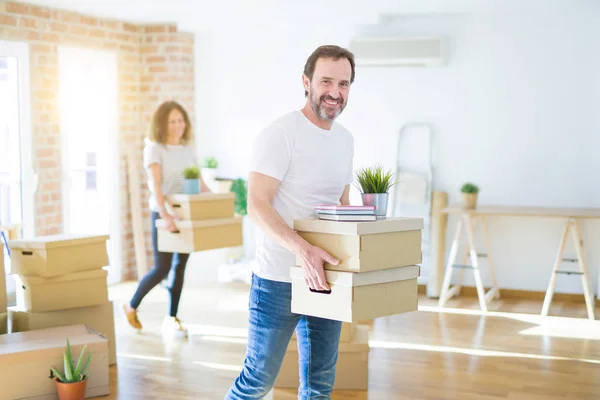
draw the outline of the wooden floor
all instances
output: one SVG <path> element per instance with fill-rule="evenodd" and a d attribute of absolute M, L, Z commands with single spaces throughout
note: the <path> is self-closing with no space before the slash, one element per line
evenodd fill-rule
<path fill-rule="evenodd" d="M 586 321 L 584 303 L 555 303 L 548 318 L 539 318 L 542 302 L 510 299 L 495 301 L 487 315 L 481 315 L 475 298 L 452 299 L 443 310 L 438 309 L 435 301 L 422 297 L 418 312 L 378 319 L 371 325 L 370 344 L 369 391 L 335 391 L 332 399 L 460 399 L 557 400 L 600 399 L 600 321 Z M 120 312 L 119 304 L 131 296 L 136 284 L 123 284 L 110 288 L 111 299 L 115 302 L 118 364 L 111 368 L 111 399 L 222 399 L 238 373 L 244 357 L 248 298 L 246 285 L 226 285 L 203 288 L 185 287 L 179 316 L 190 326 L 192 334 L 188 340 L 172 340 L 161 336 L 160 327 L 167 305 L 167 294 L 164 288 L 155 288 L 143 302 L 139 312 L 144 328 L 143 333 L 131 332 Z M 295 390 L 274 390 L 274 399 L 296 400 Z M 600 317 L 598 306 L 595 314 Z"/>

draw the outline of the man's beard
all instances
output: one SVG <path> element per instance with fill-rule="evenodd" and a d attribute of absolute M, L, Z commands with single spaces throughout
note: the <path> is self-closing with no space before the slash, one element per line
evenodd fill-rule
<path fill-rule="evenodd" d="M 337 118 L 345 108 L 345 101 L 341 95 L 336 99 L 328 95 L 324 95 L 320 97 L 318 101 L 317 101 L 316 97 L 311 95 L 310 104 L 311 102 L 311 107 L 316 116 L 322 120 L 331 122 Z M 337 101 L 339 104 L 339 106 L 335 112 L 331 114 L 326 111 L 327 106 L 324 103 L 325 100 Z"/>

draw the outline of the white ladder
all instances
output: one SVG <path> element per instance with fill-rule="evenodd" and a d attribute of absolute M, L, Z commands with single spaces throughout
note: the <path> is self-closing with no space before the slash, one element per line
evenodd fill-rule
<path fill-rule="evenodd" d="M 438 307 L 443 307 L 448 300 L 460 293 L 465 268 L 473 271 L 480 307 L 482 311 L 487 312 L 487 303 L 496 298 L 500 298 L 500 292 L 498 288 L 494 269 L 488 232 L 485 216 L 467 211 L 462 213 L 457 223 L 457 227 L 451 248 L 447 265 L 444 279 L 438 303 Z M 487 258 L 491 276 L 492 284 L 492 288 L 486 293 L 481 279 L 479 258 Z M 475 234 L 478 220 L 480 221 L 487 253 L 478 253 L 475 243 Z M 462 264 L 455 264 L 458 252 L 463 226 L 466 232 L 467 240 L 466 249 Z M 460 269 L 459 278 L 456 285 L 450 288 L 451 279 L 454 268 Z M 471 264 L 466 264 L 469 257 Z"/>

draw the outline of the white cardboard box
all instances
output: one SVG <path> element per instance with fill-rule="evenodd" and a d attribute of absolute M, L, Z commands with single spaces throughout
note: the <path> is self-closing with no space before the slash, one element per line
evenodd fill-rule
<path fill-rule="evenodd" d="M 315 219 L 299 220 L 294 220 L 294 230 L 308 242 L 325 250 L 341 262 L 337 265 L 325 263 L 324 268 L 330 270 L 354 272 L 364 272 L 420 264 L 422 260 L 422 237 L 423 219 L 402 217 L 363 222 L 331 221 Z M 296 265 L 301 266 L 302 260 L 297 256 Z"/>
<path fill-rule="evenodd" d="M 108 302 L 107 270 L 101 269 L 79 272 L 51 278 L 32 277 L 15 275 L 16 289 L 16 305 L 23 310 L 35 312 L 53 311 L 104 304 Z"/>
<path fill-rule="evenodd" d="M 158 250 L 162 252 L 174 252 L 188 254 L 200 251 L 239 246 L 243 245 L 242 234 L 242 218 L 238 217 L 198 221 L 188 221 L 184 220 L 174 221 L 179 233 L 174 233 L 166 229 L 164 221 L 160 220 L 156 221 L 158 240 Z"/>
<path fill-rule="evenodd" d="M 5 276 L 6 272 L 4 261 L 4 244 L 0 240 L 0 313 L 4 313 L 7 307 L 7 288 Z"/>
<path fill-rule="evenodd" d="M 368 390 L 369 366 L 368 326 L 359 326 L 355 336 L 351 342 L 340 342 L 338 349 L 338 361 L 336 365 L 336 379 L 333 388 L 335 390 Z M 274 388 L 282 388 L 297 389 L 299 386 L 299 374 L 297 341 L 291 340 L 289 345 L 280 370 L 275 382 Z"/>
<path fill-rule="evenodd" d="M 66 340 L 68 336 L 73 357 L 78 358 L 83 346 L 87 345 L 86 354 L 91 351 L 92 357 L 88 370 L 90 376 L 86 392 L 86 397 L 109 395 L 108 350 L 108 341 L 106 337 L 83 325 L 72 325 L 63 327 L 8 334 L 0 336 L 0 358 L 1 394 L 3 399 L 31 399 L 56 400 L 56 385 L 50 374 L 50 367 L 56 367 L 60 372 L 64 370 L 64 362 L 63 355 L 66 349 Z"/>
<path fill-rule="evenodd" d="M 183 220 L 203 220 L 232 218 L 235 214 L 235 193 L 220 194 L 216 193 L 201 193 L 196 195 L 192 195 L 180 194 L 167 196 L 167 202 L 174 215 Z"/>
<path fill-rule="evenodd" d="M 18 240 L 8 241 L 11 252 L 11 273 L 24 276 L 53 277 L 76 272 L 91 270 L 97 270 L 109 265 L 106 243 L 108 239 L 107 235 L 92 236 L 88 235 L 50 235 Z"/>
<path fill-rule="evenodd" d="M 305 284 L 303 267 L 291 267 L 292 293 L 291 312 L 295 313 L 348 322 L 366 320 L 418 310 L 418 277 L 420 273 L 420 266 L 409 266 L 361 273 L 334 271 L 325 270 L 326 280 L 331 288 L 330 293 L 315 292 Z"/>
<path fill-rule="evenodd" d="M 87 307 L 67 309 L 58 311 L 38 312 L 29 312 L 16 306 L 8 307 L 8 317 L 11 323 L 12 333 L 79 324 L 83 324 L 95 330 L 108 338 L 109 350 L 109 365 L 116 365 L 116 343 L 115 332 L 114 311 L 113 302 L 110 301 L 105 304 Z"/>

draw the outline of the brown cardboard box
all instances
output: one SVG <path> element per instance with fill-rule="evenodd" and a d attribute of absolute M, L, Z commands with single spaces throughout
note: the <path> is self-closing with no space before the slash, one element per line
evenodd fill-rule
<path fill-rule="evenodd" d="M 338 349 L 338 361 L 336 367 L 336 379 L 333 388 L 335 390 L 368 390 L 368 363 L 369 359 L 368 326 L 359 326 L 354 340 L 348 343 L 340 342 Z M 299 386 L 299 375 L 297 341 L 292 340 L 289 345 L 280 370 L 274 386 L 276 388 L 282 388 L 297 389 Z"/>
<path fill-rule="evenodd" d="M 331 289 L 330 293 L 313 292 L 305 283 L 303 267 L 291 267 L 292 293 L 291 312 L 295 313 L 348 322 L 371 319 L 418 310 L 418 304 L 417 281 L 420 271 L 419 265 L 403 267 L 360 273 L 333 271 L 325 270 L 326 279 Z"/>
<path fill-rule="evenodd" d="M 108 302 L 107 270 L 103 269 L 84 271 L 51 278 L 32 277 L 15 275 L 16 287 L 16 305 L 20 308 L 32 312 L 38 312 L 53 311 L 104 304 Z"/>
<path fill-rule="evenodd" d="M 173 233 L 166 229 L 164 221 L 160 220 L 155 221 L 158 229 L 158 250 L 162 252 L 166 252 L 191 253 L 195 252 L 229 247 L 240 246 L 243 244 L 242 237 L 242 218 L 238 217 L 208 220 L 202 221 L 187 221 L 183 220 L 175 221 L 175 225 L 179 229 L 179 233 Z"/>
<path fill-rule="evenodd" d="M 235 197 L 234 193 L 219 194 L 215 193 L 203 193 L 195 195 L 190 195 L 180 194 L 167 196 L 167 200 L 174 215 L 183 220 L 204 220 L 230 218 L 234 217 L 235 211 L 234 205 Z"/>
<path fill-rule="evenodd" d="M 63 327 L 16 333 L 0 336 L 0 374 L 2 378 L 1 393 L 3 399 L 56 399 L 56 383 L 50 378 L 50 367 L 56 367 L 60 372 L 64 370 L 63 355 L 66 349 L 66 339 L 69 339 L 73 357 L 78 358 L 83 346 L 87 344 L 86 353 L 91 352 L 92 358 L 88 368 L 89 376 L 86 393 L 86 397 L 109 395 L 108 352 L 108 343 L 107 338 L 84 325 L 73 325 Z"/>
<path fill-rule="evenodd" d="M 357 328 L 358 328 L 358 324 L 354 322 L 350 323 L 343 322 L 340 334 L 340 342 L 344 343 L 351 342 L 356 334 Z M 295 330 L 292 336 L 292 340 L 296 340 L 296 333 Z"/>
<path fill-rule="evenodd" d="M 7 304 L 7 288 L 5 274 L 6 274 L 6 270 L 4 262 L 4 244 L 0 241 L 0 313 L 6 312 Z"/>
<path fill-rule="evenodd" d="M 3 335 L 8 333 L 8 315 L 5 311 L 4 313 L 0 312 L 0 335 Z"/>
<path fill-rule="evenodd" d="M 50 235 L 18 240 L 8 241 L 11 252 L 11 273 L 26 276 L 35 276 L 49 278 L 76 272 L 91 270 L 96 270 L 109 265 L 106 244 L 108 236 L 104 235 L 97 236 L 83 235 Z"/>
<path fill-rule="evenodd" d="M 361 222 L 343 222 L 314 219 L 294 221 L 294 230 L 308 242 L 325 250 L 341 262 L 336 266 L 325 262 L 325 269 L 340 271 L 359 272 L 365 272 L 418 264 L 422 263 L 422 238 L 423 218 L 390 218 L 375 221 Z M 296 260 L 297 265 L 301 267 L 301 260 L 298 256 Z"/>
<path fill-rule="evenodd" d="M 11 322 L 12 331 L 13 333 L 78 324 L 84 324 L 95 330 L 108 338 L 109 352 L 109 365 L 116 365 L 116 349 L 113 302 L 110 301 L 105 304 L 80 308 L 75 308 L 57 311 L 39 312 L 28 312 L 16 306 L 8 308 L 8 317 Z"/>

